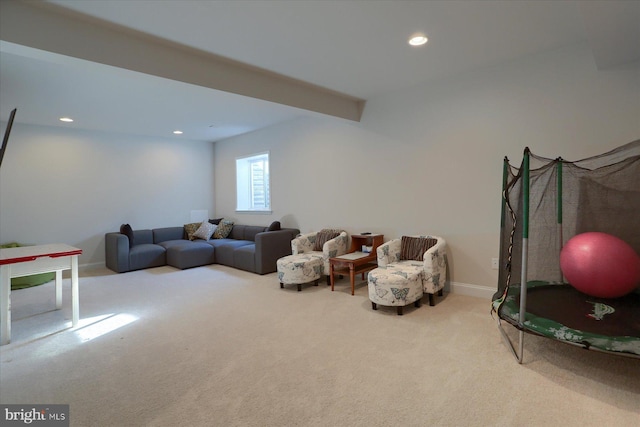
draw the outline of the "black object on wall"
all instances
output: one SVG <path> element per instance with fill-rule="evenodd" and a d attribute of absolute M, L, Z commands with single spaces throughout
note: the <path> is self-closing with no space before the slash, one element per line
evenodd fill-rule
<path fill-rule="evenodd" d="M 18 108 L 14 108 L 11 112 L 5 132 L 1 148 L 0 149 L 0 167 L 5 154 L 5 153 L 8 142 L 9 136 L 17 109 Z"/>

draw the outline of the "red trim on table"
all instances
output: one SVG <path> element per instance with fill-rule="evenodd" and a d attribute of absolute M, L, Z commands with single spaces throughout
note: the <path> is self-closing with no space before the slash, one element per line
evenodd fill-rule
<path fill-rule="evenodd" d="M 27 256 L 14 258 L 4 259 L 0 259 L 0 265 L 11 264 L 23 262 L 27 262 L 32 261 L 38 258 L 44 257 L 57 258 L 66 256 L 79 255 L 83 253 L 81 249 L 71 251 L 50 253 L 44 254 L 40 254 L 36 256 Z"/>

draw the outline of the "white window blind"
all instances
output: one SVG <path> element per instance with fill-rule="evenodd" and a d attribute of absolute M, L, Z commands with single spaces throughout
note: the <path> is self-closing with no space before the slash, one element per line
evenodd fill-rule
<path fill-rule="evenodd" d="M 269 163 L 269 153 L 261 153 L 254 155 L 236 159 L 237 197 L 237 205 L 236 209 L 239 211 L 271 211 L 270 194 Z"/>

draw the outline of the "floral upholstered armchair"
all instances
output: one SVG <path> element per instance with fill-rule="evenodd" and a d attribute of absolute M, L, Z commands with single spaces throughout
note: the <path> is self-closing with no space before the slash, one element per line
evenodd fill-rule
<path fill-rule="evenodd" d="M 377 249 L 378 269 L 388 269 L 387 273 L 407 277 L 410 273 L 418 272 L 421 277 L 423 292 L 429 295 L 429 305 L 434 306 L 434 294 L 442 295 L 447 276 L 446 249 L 446 242 L 442 237 L 426 235 L 428 236 L 404 236 L 400 239 L 395 239 L 380 245 Z"/>
<path fill-rule="evenodd" d="M 326 277 L 329 285 L 329 259 L 346 253 L 348 249 L 348 245 L 349 239 L 348 235 L 345 231 L 333 229 L 323 229 L 322 231 L 301 234 L 292 240 L 291 245 L 293 255 L 302 254 L 307 254 L 316 257 L 322 258 L 323 262 L 323 273 Z"/>

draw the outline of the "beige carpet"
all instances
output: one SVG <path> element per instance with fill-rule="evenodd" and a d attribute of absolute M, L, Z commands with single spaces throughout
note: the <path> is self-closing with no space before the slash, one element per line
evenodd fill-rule
<path fill-rule="evenodd" d="M 65 280 L 63 311 L 54 311 L 53 283 L 13 292 L 13 342 L 0 348 L 0 403 L 40 404 L 69 403 L 71 426 L 584 426 L 640 426 L 640 361 L 584 350 L 527 334 L 524 364 L 519 366 L 506 347 L 490 313 L 490 301 L 448 293 L 434 307 L 406 308 L 404 316 L 397 316 L 391 307 L 372 311 L 365 283 L 359 284 L 353 297 L 346 279 L 339 281 L 334 293 L 326 286 L 280 289 L 275 274 L 261 276 L 218 265 L 182 271 L 167 267 L 117 275 L 103 269 L 80 277 L 82 327 L 72 331 L 66 326 L 70 318 L 69 281 Z M 94 336 L 97 328 L 103 327 L 102 335 Z M 107 327 L 114 324 L 121 326 L 109 332 Z"/>

